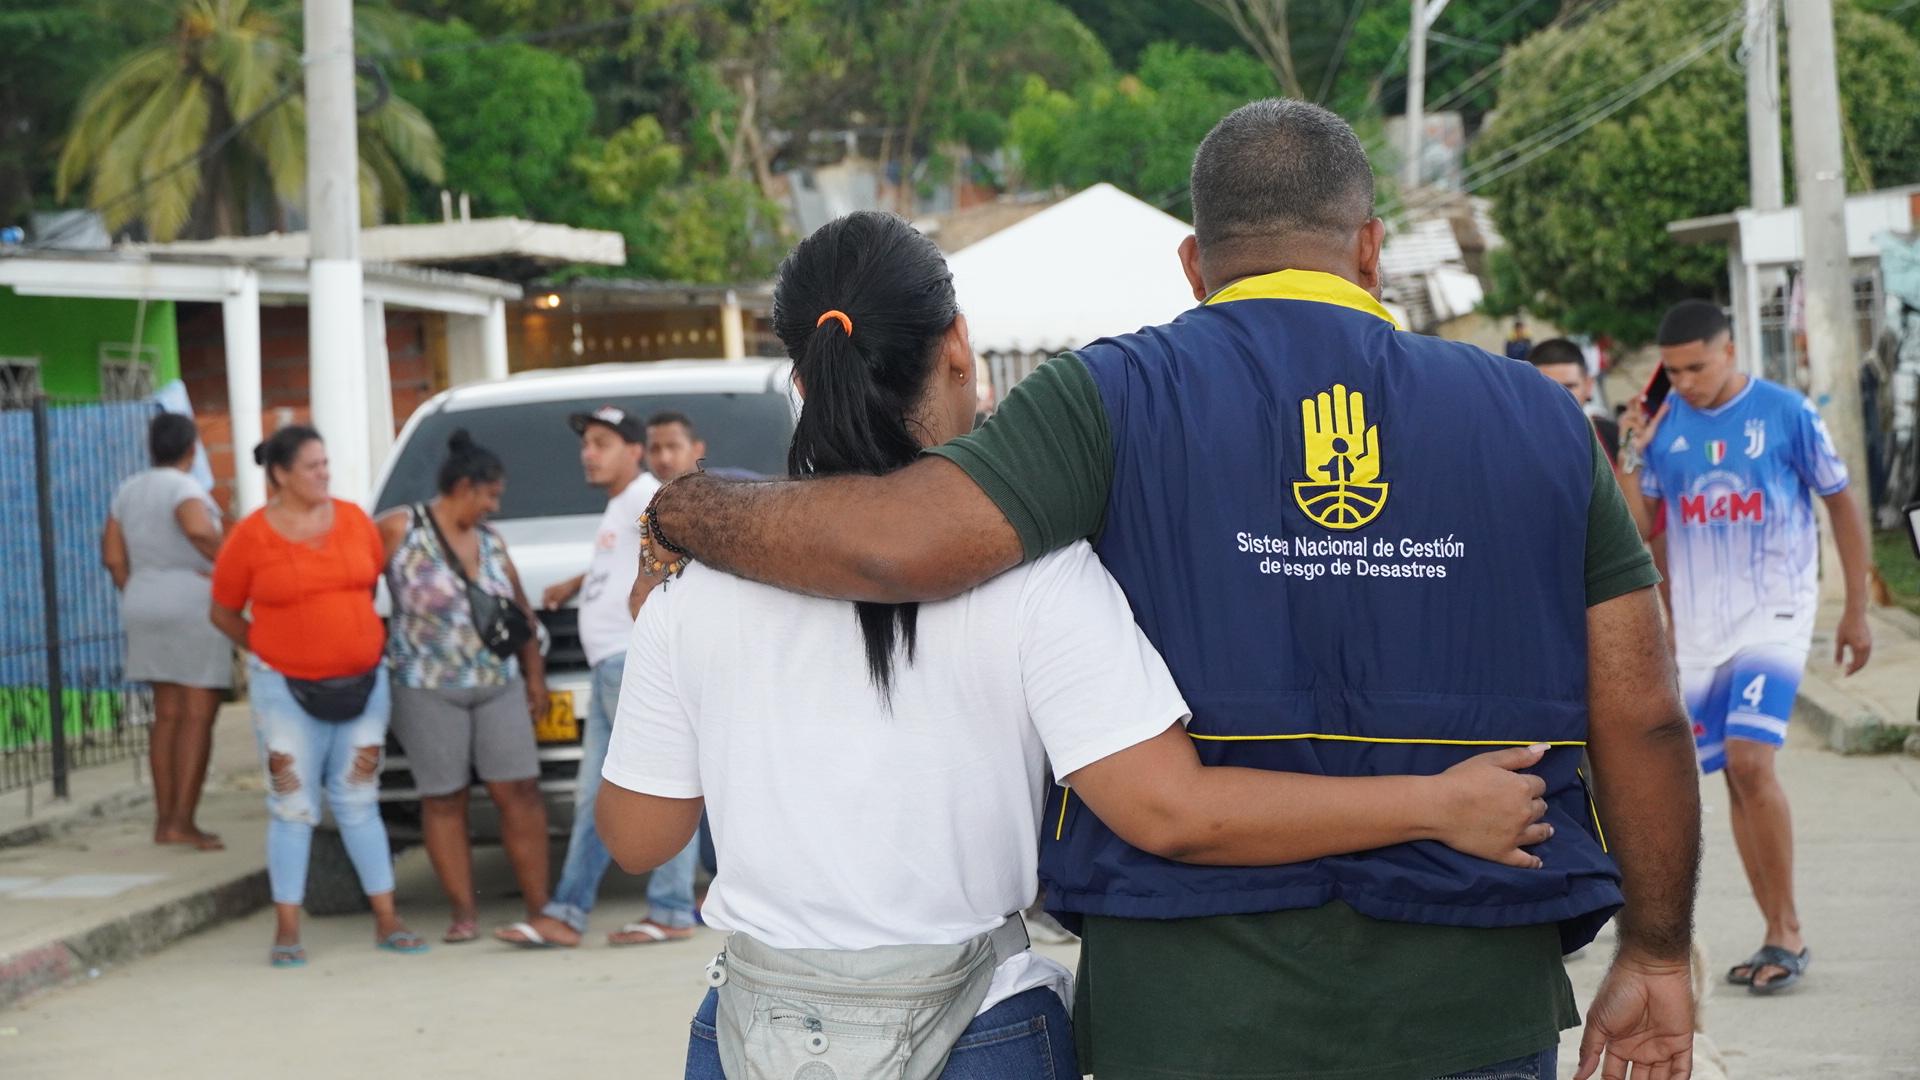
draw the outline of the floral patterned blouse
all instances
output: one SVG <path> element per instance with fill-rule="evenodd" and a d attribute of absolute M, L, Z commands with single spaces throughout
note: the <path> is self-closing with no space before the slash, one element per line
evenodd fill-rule
<path fill-rule="evenodd" d="M 388 564 L 386 573 L 394 607 L 388 634 L 388 660 L 397 685 L 420 689 L 448 689 L 506 685 L 518 673 L 516 659 L 499 657 L 484 645 L 475 629 L 463 582 L 449 564 L 432 524 L 424 518 L 424 506 L 411 507 L 408 531 Z M 505 543 L 490 526 L 479 525 L 479 584 L 486 592 L 508 599 L 514 594 L 507 572 Z"/>

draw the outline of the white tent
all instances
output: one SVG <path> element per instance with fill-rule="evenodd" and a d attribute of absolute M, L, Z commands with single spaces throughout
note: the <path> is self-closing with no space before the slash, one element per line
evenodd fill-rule
<path fill-rule="evenodd" d="M 983 354 L 1041 354 L 1078 347 L 1103 336 L 1121 334 L 1169 321 L 1195 303 L 1177 257 L 1177 245 L 1192 232 L 1187 224 L 1103 182 L 955 253 L 949 259 L 960 304 L 967 317 L 975 350 Z M 995 379 L 1002 392 L 1015 379 Z"/>

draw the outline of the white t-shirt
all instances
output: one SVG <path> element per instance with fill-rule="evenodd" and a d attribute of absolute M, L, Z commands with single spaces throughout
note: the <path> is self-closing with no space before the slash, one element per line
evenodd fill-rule
<path fill-rule="evenodd" d="M 993 929 L 1034 897 L 1046 768 L 1061 776 L 1161 733 L 1190 714 L 1165 664 L 1136 626 L 1125 596 L 1084 542 L 1024 565 L 957 597 L 919 606 L 915 660 L 896 654 L 890 712 L 871 681 L 853 605 L 786 592 L 696 564 L 649 595 L 635 627 L 604 778 L 629 790 L 669 798 L 704 797 L 721 866 L 702 911 L 709 925 L 749 933 L 772 947 L 856 950 L 887 944 L 956 944 Z M 1055 962 L 1029 952 L 1002 965 L 981 1011 L 1033 986 L 1053 985 L 1066 998 L 1071 976 Z"/>
<path fill-rule="evenodd" d="M 621 653 L 627 647 L 633 624 L 627 603 L 639 570 L 640 540 L 637 520 L 661 485 L 650 473 L 643 472 L 608 503 L 600 523 L 591 560 L 583 582 L 579 600 L 578 631 L 585 657 L 590 666 Z"/>

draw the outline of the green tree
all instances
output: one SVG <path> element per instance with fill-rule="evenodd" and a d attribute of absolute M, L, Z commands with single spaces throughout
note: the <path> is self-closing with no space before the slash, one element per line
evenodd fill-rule
<path fill-rule="evenodd" d="M 11 223 L 36 205 L 51 205 L 58 132 L 64 132 L 86 87 L 111 62 L 139 44 L 167 31 L 168 24 L 145 5 L 130 5 L 109 0 L 12 0 L 0 8 L 0 223 Z"/>
<path fill-rule="evenodd" d="M 520 42 L 481 46 L 478 33 L 457 19 L 443 26 L 419 25 L 411 35 L 422 52 L 416 78 L 395 82 L 396 95 L 418 107 L 446 146 L 442 183 L 452 191 L 468 193 L 478 214 L 562 221 L 581 203 L 581 188 L 569 162 L 590 138 L 595 111 L 579 65 L 570 59 Z M 416 207 L 421 216 L 436 220 L 440 214 L 437 185 L 416 185 Z"/>
<path fill-rule="evenodd" d="M 1744 78 L 1727 45 L 1705 55 L 1627 106 L 1556 149 L 1487 183 L 1482 192 L 1494 199 L 1496 221 L 1510 245 L 1502 292 L 1573 330 L 1610 333 L 1627 342 L 1647 341 L 1664 307 L 1685 296 L 1714 296 L 1723 286 L 1725 252 L 1717 246 L 1680 247 L 1666 233 L 1667 222 L 1733 210 L 1747 203 Z M 1624 0 L 1577 28 L 1544 30 L 1509 54 L 1499 109 L 1473 150 L 1473 162 L 1484 164 L 1680 54 L 1711 26 L 1739 10 L 1739 0 Z M 1850 188 L 1920 181 L 1920 113 L 1914 109 L 1913 88 L 1920 84 L 1920 47 L 1896 26 L 1843 0 L 1835 9 Z"/>
<path fill-rule="evenodd" d="M 1078 189 L 1104 180 L 1183 217 L 1191 217 L 1186 185 L 1193 154 L 1202 138 L 1227 111 L 1277 92 L 1269 71 L 1259 62 L 1239 51 L 1217 53 L 1162 42 L 1146 49 L 1135 74 L 1091 81 L 1072 93 L 1051 89 L 1036 76 L 1029 82 L 1026 102 L 1011 116 L 1011 139 L 1023 175 L 1030 183 Z"/>
<path fill-rule="evenodd" d="M 249 209 L 264 205 L 274 210 L 300 196 L 305 184 L 305 132 L 299 47 L 286 28 L 298 24 L 299 6 L 282 0 L 178 0 L 174 33 L 124 56 L 94 82 L 81 102 L 57 163 L 56 184 L 59 197 L 86 182 L 89 206 L 101 211 L 110 231 L 138 217 L 152 239 L 169 240 L 181 235 L 230 235 L 244 231 Z M 368 222 L 404 209 L 408 193 L 403 170 L 436 179 L 441 168 L 439 140 L 420 113 L 404 101 L 390 97 L 359 119 L 361 207 Z M 392 24 L 377 17 L 358 21 L 365 42 L 382 51 L 393 44 L 381 31 Z"/>

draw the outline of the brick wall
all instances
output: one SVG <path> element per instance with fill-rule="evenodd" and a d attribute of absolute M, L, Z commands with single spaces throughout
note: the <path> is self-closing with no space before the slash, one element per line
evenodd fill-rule
<path fill-rule="evenodd" d="M 234 452 L 225 369 L 224 326 L 219 304 L 179 304 L 178 323 L 180 366 L 216 481 L 214 496 L 230 515 L 233 508 Z M 308 310 L 304 307 L 265 307 L 261 308 L 262 430 L 270 433 L 285 425 L 309 422 Z M 426 400 L 446 386 L 444 316 L 430 312 L 387 310 L 386 329 L 395 431 Z"/>

